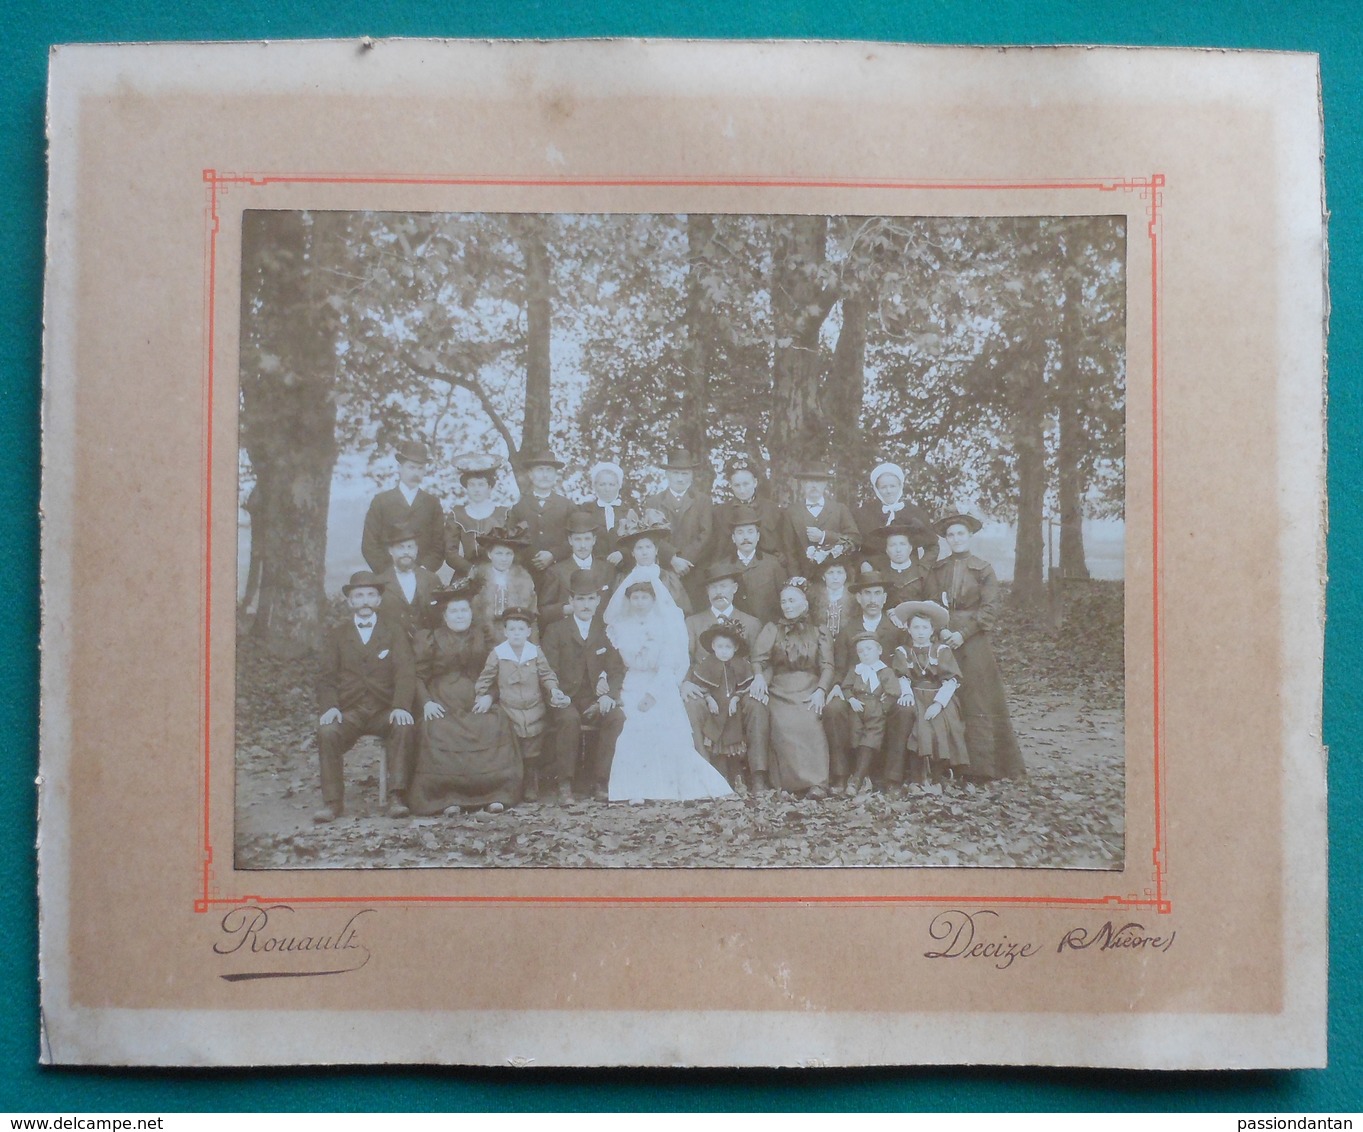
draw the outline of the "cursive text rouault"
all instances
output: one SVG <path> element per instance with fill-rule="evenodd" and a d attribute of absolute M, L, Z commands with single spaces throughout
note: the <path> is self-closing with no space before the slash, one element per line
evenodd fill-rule
<path fill-rule="evenodd" d="M 370 950 L 358 940 L 360 919 L 375 910 L 367 908 L 353 913 L 338 930 L 302 933 L 290 922 L 295 910 L 289 905 L 235 908 L 225 913 L 220 926 L 224 937 L 213 944 L 213 951 L 220 956 L 266 956 L 283 969 L 259 970 L 221 975 L 227 981 L 347 973 L 363 967 L 370 959 Z M 334 955 L 334 962 L 325 970 L 315 969 L 315 964 L 301 965 L 297 961 L 308 956 Z"/>

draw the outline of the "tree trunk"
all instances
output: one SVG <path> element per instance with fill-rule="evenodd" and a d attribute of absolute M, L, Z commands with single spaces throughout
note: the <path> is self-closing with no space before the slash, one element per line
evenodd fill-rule
<path fill-rule="evenodd" d="M 1013 440 L 1019 489 L 1014 575 L 1011 597 L 1015 605 L 1036 610 L 1044 609 L 1046 603 L 1043 579 L 1044 538 L 1043 528 L 1046 479 L 1044 423 L 1045 419 L 1045 351 L 1028 349 L 1019 359 L 1015 390 Z"/>
<path fill-rule="evenodd" d="M 711 269 L 714 217 L 706 214 L 688 214 L 686 221 L 687 245 L 687 276 L 685 294 L 685 315 L 686 337 L 681 359 L 685 374 L 676 442 L 689 450 L 702 461 L 695 478 L 699 490 L 709 491 L 714 475 L 709 456 L 707 420 L 709 409 L 708 385 L 713 349 L 713 310 L 705 284 L 706 275 Z"/>
<path fill-rule="evenodd" d="M 844 295 L 841 304 L 842 324 L 832 358 L 829 379 L 821 390 L 821 411 L 829 426 L 836 482 L 843 485 L 839 498 L 850 506 L 855 503 L 855 484 L 862 469 L 860 450 L 862 446 L 861 411 L 865 393 L 865 363 L 869 304 L 864 295 Z"/>
<path fill-rule="evenodd" d="M 1082 277 L 1079 270 L 1077 249 L 1072 239 L 1067 251 L 1069 261 L 1065 269 L 1061 363 L 1057 370 L 1058 454 L 1057 498 L 1060 526 L 1059 567 L 1062 578 L 1088 578 L 1082 532 L 1083 510 L 1082 501 L 1083 485 L 1080 464 L 1086 443 L 1081 416 L 1081 377 L 1083 324 L 1082 299 Z"/>
<path fill-rule="evenodd" d="M 824 371 L 819 332 L 837 296 L 825 287 L 821 269 L 825 263 L 828 219 L 821 216 L 793 216 L 776 220 L 773 231 L 773 266 L 772 309 L 775 338 L 771 414 L 766 446 L 770 455 L 773 487 L 782 501 L 789 495 L 789 475 L 802 463 L 826 458 L 832 441 L 821 407 L 820 390 Z"/>
<path fill-rule="evenodd" d="M 525 262 L 526 331 L 527 335 L 525 409 L 522 433 L 522 452 L 549 448 L 551 401 L 550 341 L 551 335 L 550 262 L 546 236 L 546 220 L 541 216 L 522 217 L 521 241 Z"/>
<path fill-rule="evenodd" d="M 321 627 L 329 499 L 336 454 L 334 392 L 337 373 L 336 334 L 328 301 L 335 278 L 323 268 L 344 248 L 344 213 L 250 210 L 243 216 L 243 317 L 241 337 L 241 439 L 257 477 L 257 499 L 252 513 L 251 538 L 259 566 L 259 597 L 251 630 L 274 655 L 296 657 L 316 647 Z"/>

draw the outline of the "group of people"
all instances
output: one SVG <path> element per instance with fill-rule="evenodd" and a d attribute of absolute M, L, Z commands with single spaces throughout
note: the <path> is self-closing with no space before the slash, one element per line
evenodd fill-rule
<path fill-rule="evenodd" d="M 409 443 L 397 449 L 398 484 L 372 499 L 360 548 L 367 565 L 342 588 L 351 616 L 328 633 L 321 658 L 318 741 L 323 804 L 314 819 L 328 823 L 344 813 L 344 756 L 363 734 L 379 736 L 387 748 L 391 816 L 503 809 L 524 802 L 690 800 L 775 790 L 813 797 L 1018 776 L 1025 772 L 989 637 L 1001 600 L 994 569 L 969 549 L 979 519 L 961 512 L 934 519 L 904 497 L 904 470 L 883 462 L 869 476 L 875 500 L 856 510 L 826 494 L 831 475 L 825 467 L 800 470 L 797 501 L 780 507 L 762 491 L 757 462 L 740 453 L 724 465 L 725 496 L 717 502 L 694 482 L 699 459 L 678 447 L 663 462 L 668 486 L 638 501 L 623 494 L 625 472 L 608 461 L 589 469 L 593 497 L 576 504 L 556 488 L 565 465 L 547 451 L 523 457 L 531 489 L 509 508 L 493 503 L 499 460 L 463 457 L 458 474 L 467 499 L 448 510 L 422 487 L 431 459 L 425 444 Z"/>

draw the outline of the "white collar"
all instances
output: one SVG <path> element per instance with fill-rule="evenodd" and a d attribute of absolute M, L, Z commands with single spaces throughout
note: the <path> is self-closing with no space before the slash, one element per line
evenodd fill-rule
<path fill-rule="evenodd" d="M 736 612 L 735 608 L 731 603 L 726 612 L 718 609 L 712 604 L 710 608 L 711 613 L 717 618 L 722 619 L 733 619 Z"/>
<path fill-rule="evenodd" d="M 413 504 L 416 496 L 420 489 L 419 487 L 415 488 L 408 488 L 405 484 L 400 481 L 398 487 L 401 493 L 406 500 L 409 506 Z"/>
<path fill-rule="evenodd" d="M 875 620 L 873 625 L 870 618 L 863 614 L 861 619 L 864 627 L 869 631 L 874 631 L 879 625 L 884 618 L 883 612 Z"/>
<path fill-rule="evenodd" d="M 873 684 L 875 675 L 880 671 L 888 667 L 882 660 L 878 660 L 872 664 L 858 663 L 855 668 L 856 673 L 863 678 L 869 685 Z"/>
<path fill-rule="evenodd" d="M 592 620 L 583 621 L 574 614 L 572 620 L 578 627 L 580 635 L 584 638 L 589 635 L 592 623 Z"/>
<path fill-rule="evenodd" d="M 755 560 L 757 552 L 755 549 L 751 556 L 745 558 L 741 552 L 737 553 L 737 559 L 742 565 L 746 566 Z"/>
<path fill-rule="evenodd" d="M 581 558 L 574 554 L 573 560 L 580 568 L 590 570 L 594 561 L 593 556 L 590 555 L 585 558 Z"/>
<path fill-rule="evenodd" d="M 503 641 L 492 650 L 500 659 L 510 661 L 514 663 L 524 663 L 537 658 L 539 654 L 538 647 L 532 642 L 527 642 L 522 656 L 517 658 L 508 641 Z"/>
<path fill-rule="evenodd" d="M 818 516 L 825 506 L 827 501 L 825 500 L 815 504 L 804 503 L 804 507 L 811 515 Z"/>

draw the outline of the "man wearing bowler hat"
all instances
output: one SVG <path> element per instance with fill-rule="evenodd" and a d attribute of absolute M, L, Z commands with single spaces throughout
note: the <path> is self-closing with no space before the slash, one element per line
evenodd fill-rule
<path fill-rule="evenodd" d="M 570 614 L 550 624 L 541 637 L 544 656 L 558 677 L 560 689 L 570 698 L 572 704 L 552 712 L 556 773 L 561 801 L 572 801 L 574 777 L 599 800 L 605 800 L 615 744 L 625 719 L 619 705 L 624 676 L 623 661 L 609 640 L 600 614 L 601 596 L 598 579 L 588 570 L 577 570 L 571 575 L 567 586 Z M 596 730 L 594 735 L 589 734 L 585 767 L 578 768 L 584 728 Z"/>
<path fill-rule="evenodd" d="M 694 599 L 699 596 L 699 587 L 695 586 L 694 569 L 702 564 L 704 555 L 713 533 L 713 505 L 708 491 L 698 489 L 694 481 L 700 463 L 690 451 L 683 447 L 673 447 L 662 464 L 667 477 L 667 487 L 646 497 L 644 507 L 664 513 L 671 528 L 671 534 L 660 549 L 659 564 L 668 567 L 681 578 Z"/>
<path fill-rule="evenodd" d="M 388 568 L 377 577 L 384 587 L 380 612 L 381 616 L 395 618 L 402 626 L 410 641 L 417 629 L 426 628 L 432 596 L 440 584 L 438 576 L 419 564 L 417 558 L 419 552 L 416 535 L 410 522 L 403 521 L 390 530 L 386 539 L 390 561 Z"/>
<path fill-rule="evenodd" d="M 599 553 L 600 528 L 596 516 L 586 511 L 577 511 L 569 517 L 567 530 L 571 553 L 567 558 L 550 566 L 539 606 L 541 632 L 558 619 L 571 615 L 570 581 L 577 572 L 585 572 L 593 578 L 602 603 L 607 600 L 617 581 L 617 569 Z"/>
<path fill-rule="evenodd" d="M 851 566 L 854 552 L 859 542 L 859 533 L 853 514 L 843 502 L 828 497 L 827 489 L 833 473 L 825 466 L 812 465 L 796 470 L 797 496 L 784 510 L 803 553 L 796 565 L 797 574 L 809 572 L 829 558 L 841 558 Z"/>
<path fill-rule="evenodd" d="M 764 482 L 760 477 L 760 465 L 748 453 L 737 453 L 725 463 L 725 474 L 728 484 L 727 498 L 716 504 L 712 538 L 704 561 L 717 561 L 730 553 L 729 540 L 733 515 L 738 511 L 756 513 L 763 550 L 778 559 L 786 575 L 800 572 L 798 566 L 800 554 L 795 532 L 786 513 L 766 491 Z"/>
<path fill-rule="evenodd" d="M 416 677 L 412 651 L 399 620 L 377 616 L 385 585 L 371 571 L 359 571 L 341 588 L 352 615 L 325 636 L 318 685 L 319 723 L 317 739 L 324 806 L 313 815 L 318 823 L 331 822 L 344 813 L 344 756 L 364 734 L 382 738 L 386 748 L 390 779 L 389 816 L 400 817 L 409 814 L 405 799 L 415 754 L 416 734 L 411 708 L 416 694 Z"/>
<path fill-rule="evenodd" d="M 395 455 L 398 465 L 399 482 L 394 488 L 379 493 L 372 499 L 363 525 L 361 555 L 374 573 L 381 573 L 391 565 L 385 538 L 394 527 L 405 524 L 411 527 L 417 543 L 417 563 L 433 573 L 439 570 L 445 559 L 445 518 L 441 504 L 435 497 L 421 488 L 430 460 L 430 453 L 424 442 L 408 441 L 398 446 Z"/>

